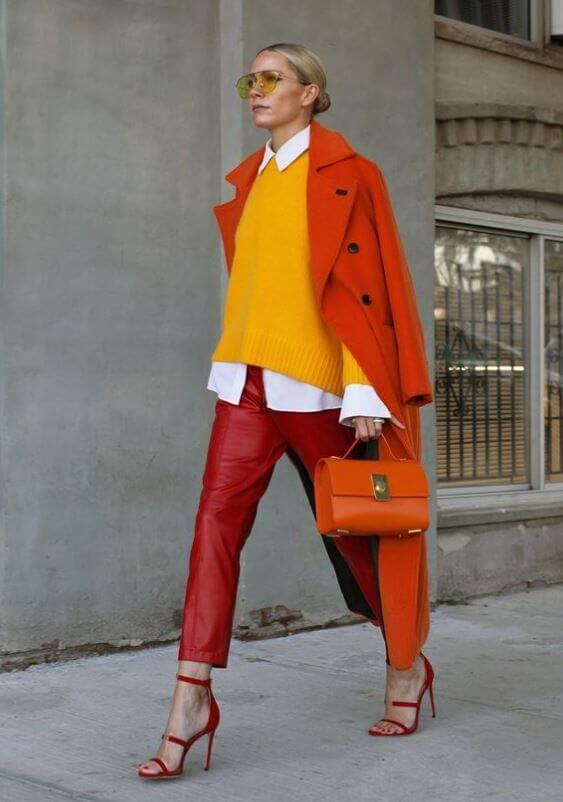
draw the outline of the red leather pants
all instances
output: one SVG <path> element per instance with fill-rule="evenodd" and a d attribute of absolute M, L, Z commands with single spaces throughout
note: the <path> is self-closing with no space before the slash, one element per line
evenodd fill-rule
<path fill-rule="evenodd" d="M 189 569 L 178 658 L 209 663 L 216 667 L 226 668 L 230 644 L 239 576 L 240 554 L 253 526 L 259 501 L 267 489 L 277 461 L 284 453 L 293 454 L 302 462 L 311 478 L 318 458 L 343 454 L 355 438 L 355 430 L 338 422 L 339 408 L 310 412 L 279 411 L 266 408 L 261 366 L 248 365 L 245 385 L 238 405 L 217 398 L 202 483 L 202 489 L 195 521 L 195 531 L 189 557 Z M 380 611 L 376 572 L 370 553 L 369 537 L 343 536 L 334 540 L 374 613 L 373 624 L 380 626 Z"/>

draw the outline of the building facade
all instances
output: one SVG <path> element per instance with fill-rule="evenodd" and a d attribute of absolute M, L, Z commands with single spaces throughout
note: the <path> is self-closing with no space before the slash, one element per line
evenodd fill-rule
<path fill-rule="evenodd" d="M 435 21 L 436 119 L 436 212 L 435 275 L 436 473 L 438 508 L 438 599 L 452 599 L 555 581 L 563 577 L 563 187 L 563 88 L 562 3 L 531 0 L 472 2 L 437 0 Z"/>

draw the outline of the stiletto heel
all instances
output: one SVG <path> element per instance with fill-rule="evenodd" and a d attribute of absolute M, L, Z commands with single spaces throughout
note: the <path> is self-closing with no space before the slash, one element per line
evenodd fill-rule
<path fill-rule="evenodd" d="M 208 744 L 207 755 L 206 760 L 204 765 L 204 769 L 207 770 L 209 769 L 210 765 L 212 745 L 215 732 L 214 730 L 208 734 Z"/>
<path fill-rule="evenodd" d="M 210 765 L 211 749 L 214 735 L 220 720 L 219 708 L 211 688 L 211 678 L 205 680 L 183 675 L 177 674 L 177 679 L 189 683 L 201 685 L 207 688 L 210 702 L 210 708 L 208 720 L 206 726 L 187 740 L 182 739 L 170 734 L 163 733 L 162 737 L 183 747 L 183 753 L 178 768 L 171 772 L 162 759 L 157 757 L 150 758 L 146 762 L 154 761 L 161 767 L 161 773 L 152 773 L 141 768 L 138 772 L 138 776 L 147 779 L 164 779 L 182 776 L 185 756 L 193 743 L 205 734 L 209 735 L 207 755 L 204 767 L 207 771 Z"/>
<path fill-rule="evenodd" d="M 433 689 L 433 682 L 435 675 L 433 668 L 430 662 L 422 652 L 420 652 L 425 668 L 425 678 L 417 702 L 403 701 L 392 701 L 391 704 L 397 706 L 410 706 L 416 708 L 416 717 L 413 725 L 409 728 L 401 722 L 388 718 L 383 718 L 378 721 L 387 721 L 401 727 L 402 731 L 397 732 L 381 731 L 377 731 L 373 728 L 378 725 L 373 725 L 368 730 L 368 734 L 376 736 L 401 736 L 411 734 L 417 730 L 420 711 L 423 695 L 428 689 L 432 711 L 432 716 L 435 717 L 435 711 Z"/>
<path fill-rule="evenodd" d="M 432 717 L 435 717 L 435 707 L 434 703 L 433 686 L 433 677 L 432 679 L 429 686 L 429 694 L 431 703 L 432 713 Z"/>

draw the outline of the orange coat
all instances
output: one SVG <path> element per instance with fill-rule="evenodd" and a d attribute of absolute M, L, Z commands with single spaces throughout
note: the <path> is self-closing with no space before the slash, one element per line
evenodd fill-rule
<path fill-rule="evenodd" d="M 353 149 L 341 133 L 328 129 L 313 118 L 311 122 L 307 187 L 307 208 L 312 278 L 320 315 L 341 341 L 345 343 L 394 417 L 382 426 L 396 456 L 421 457 L 419 407 L 433 401 L 433 392 L 426 360 L 424 337 L 412 282 L 384 176 L 377 165 Z M 380 538 L 378 576 L 387 645 L 391 664 L 398 668 L 408 668 L 425 641 L 429 630 L 428 582 L 425 533 L 406 538 Z M 237 189 L 234 199 L 213 207 L 222 238 L 228 273 L 233 261 L 235 232 L 247 196 L 263 156 L 263 145 L 224 176 Z M 323 537 L 349 608 L 360 613 L 370 607 L 348 571 L 336 563 L 335 546 Z M 391 456 L 384 440 L 379 441 L 380 458 Z"/>

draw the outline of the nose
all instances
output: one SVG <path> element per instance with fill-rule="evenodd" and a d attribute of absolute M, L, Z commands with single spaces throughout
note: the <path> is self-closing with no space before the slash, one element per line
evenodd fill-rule
<path fill-rule="evenodd" d="M 255 80 L 253 85 L 250 91 L 249 98 L 253 101 L 257 99 L 263 99 L 264 95 L 263 91 L 259 87 L 257 81 Z"/>

